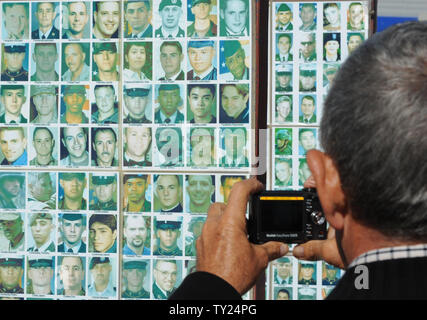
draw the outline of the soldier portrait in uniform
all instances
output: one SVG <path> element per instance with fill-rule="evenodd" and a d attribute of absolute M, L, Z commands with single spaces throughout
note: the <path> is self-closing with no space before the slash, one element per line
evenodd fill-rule
<path fill-rule="evenodd" d="M 153 280 L 152 293 L 154 298 L 160 300 L 165 300 L 170 296 L 180 283 L 182 266 L 178 266 L 178 261 L 172 260 L 156 259 L 158 260 L 154 260 L 153 271 Z"/>
<path fill-rule="evenodd" d="M 276 98 L 275 122 L 280 124 L 290 122 L 292 122 L 293 115 L 292 108 L 293 110 L 292 96 L 290 95 L 277 95 Z"/>
<path fill-rule="evenodd" d="M 341 56 L 340 33 L 325 33 L 323 36 L 323 42 L 324 46 L 323 55 L 324 61 L 329 62 L 334 62 L 339 61 L 341 60 Z"/>
<path fill-rule="evenodd" d="M 215 15 L 211 13 L 213 5 L 210 0 L 192 0 L 188 2 L 191 3 L 190 11 L 188 13 L 188 22 L 191 22 L 187 28 L 187 37 L 213 37 L 217 35 L 217 26 L 215 22 L 217 19 Z"/>
<path fill-rule="evenodd" d="M 63 12 L 63 18 L 62 23 L 63 27 L 62 34 L 62 39 L 78 40 L 90 38 L 89 31 L 89 26 L 88 22 L 90 17 L 90 5 L 88 2 L 80 1 L 75 1 L 71 2 L 66 2 L 62 3 Z"/>
<path fill-rule="evenodd" d="M 215 140 L 215 135 L 214 128 L 202 127 L 196 128 L 191 128 L 189 132 L 189 158 L 187 162 L 189 166 L 199 167 L 203 167 L 214 166 L 216 163 Z"/>
<path fill-rule="evenodd" d="M 143 174 L 125 174 L 123 180 L 124 190 L 124 194 L 123 198 L 124 202 L 124 207 L 123 211 L 128 212 L 151 212 L 151 186 L 150 184 L 151 176 Z"/>
<path fill-rule="evenodd" d="M 196 84 L 187 84 L 187 97 L 188 101 L 187 114 L 187 120 L 190 120 L 190 123 L 217 123 L 216 116 L 217 111 L 216 100 L 216 88 L 215 84 L 210 84 L 198 83 Z"/>
<path fill-rule="evenodd" d="M 183 149 L 182 138 L 183 134 L 181 128 L 173 127 L 161 127 L 156 129 L 155 138 L 155 146 L 157 151 L 154 154 L 154 162 L 155 166 L 168 167 L 178 167 L 183 166 Z"/>
<path fill-rule="evenodd" d="M 315 262 L 299 262 L 298 267 L 298 284 L 307 285 L 316 285 L 316 272 L 317 266 Z"/>
<path fill-rule="evenodd" d="M 188 229 L 187 233 L 185 237 L 185 255 L 188 256 L 196 256 L 196 242 L 199 237 L 200 237 L 202 230 L 204 224 L 206 220 L 206 217 L 192 217 L 190 221 L 189 219 L 188 225 Z"/>
<path fill-rule="evenodd" d="M 124 42 L 124 50 L 123 54 L 124 58 L 123 65 L 124 66 L 123 73 L 123 80 L 128 81 L 138 81 L 147 80 L 147 81 L 152 79 L 152 50 L 152 42 Z"/>
<path fill-rule="evenodd" d="M 220 191 L 221 199 L 223 203 L 227 204 L 230 193 L 233 185 L 238 182 L 246 179 L 246 177 L 242 175 L 221 175 L 220 178 Z"/>
<path fill-rule="evenodd" d="M 123 255 L 151 255 L 151 218 L 140 214 L 129 214 L 124 216 L 123 238 L 124 242 L 123 251 L 122 250 Z"/>
<path fill-rule="evenodd" d="M 0 100 L 4 108 L 4 112 L 0 116 L 0 123 L 15 124 L 27 123 L 28 122 L 27 118 L 23 114 L 23 110 L 27 115 L 29 110 L 25 108 L 26 104 L 25 85 L 15 85 L 3 84 L 0 88 Z"/>
<path fill-rule="evenodd" d="M 249 106 L 250 104 L 249 100 L 250 100 L 249 84 L 220 84 L 220 123 L 249 123 L 249 118 L 250 110 Z"/>
<path fill-rule="evenodd" d="M 93 49 L 92 54 L 93 58 L 92 67 L 92 81 L 119 81 L 119 69 L 117 65 L 118 60 L 119 56 L 116 43 L 112 42 L 94 42 L 93 45 Z"/>
<path fill-rule="evenodd" d="M 43 212 L 41 213 L 34 213 L 30 214 L 29 229 L 30 232 L 27 232 L 27 234 L 31 234 L 31 237 L 27 237 L 27 246 L 29 252 L 38 252 L 42 253 L 55 252 L 56 250 L 56 246 L 54 242 L 55 226 L 54 216 L 50 213 Z"/>
<path fill-rule="evenodd" d="M 220 36 L 250 36 L 249 21 L 250 17 L 249 12 L 249 0 L 219 0 L 220 8 Z"/>
<path fill-rule="evenodd" d="M 151 153 L 152 131 L 151 127 L 134 126 L 136 127 L 124 127 L 123 140 L 124 147 L 123 158 L 123 165 L 131 167 L 152 167 Z"/>
<path fill-rule="evenodd" d="M 26 180 L 25 173 L 11 172 L 0 172 L 0 209 L 25 209 L 25 182 Z"/>
<path fill-rule="evenodd" d="M 1 154 L 3 159 L 0 165 L 13 166 L 26 166 L 28 163 L 27 147 L 26 128 L 20 127 L 0 127 L 0 148 L 2 152 Z"/>
<path fill-rule="evenodd" d="M 144 123 L 152 123 L 152 104 L 151 85 L 142 85 L 138 84 L 136 85 L 129 84 L 124 85 L 123 93 L 124 107 L 123 114 L 124 116 L 123 123 L 133 124 Z"/>
<path fill-rule="evenodd" d="M 307 32 L 316 30 L 317 25 L 317 21 L 316 17 L 317 11 L 316 4 L 314 3 L 301 3 L 299 6 L 299 11 L 300 9 L 299 15 L 301 20 L 301 24 L 299 28 L 300 32 L 301 31 Z"/>
<path fill-rule="evenodd" d="M 115 275 L 116 265 L 116 259 L 112 257 L 92 257 L 89 262 L 88 295 L 92 297 L 101 297 L 103 298 L 116 297 L 117 293 L 116 289 L 117 283 L 117 279 Z"/>
<path fill-rule="evenodd" d="M 322 264 L 323 267 L 322 272 L 322 285 L 334 286 L 337 285 L 338 281 L 340 277 L 340 269 L 333 266 L 324 262 Z"/>
<path fill-rule="evenodd" d="M 114 39 L 118 38 L 118 32 L 120 24 L 121 17 L 120 16 L 121 6 L 119 1 L 97 1 L 93 3 L 93 18 L 94 24 L 92 30 L 93 34 L 93 38 L 100 39 Z"/>
<path fill-rule="evenodd" d="M 92 111 L 91 122 L 99 124 L 117 124 L 119 121 L 119 108 L 117 99 L 115 86 L 111 84 L 96 84 L 93 91 L 94 94 L 95 102 L 92 106 L 91 111 Z"/>
<path fill-rule="evenodd" d="M 194 214 L 206 214 L 211 204 L 215 202 L 215 176 L 211 175 L 186 175 L 186 193 L 187 197 L 186 199 L 187 207 L 185 211 Z"/>
<path fill-rule="evenodd" d="M 300 74 L 299 83 L 299 90 L 302 91 L 315 92 L 316 90 L 316 65 L 314 64 L 305 64 L 300 66 L 300 71 L 299 69 Z"/>
<path fill-rule="evenodd" d="M 29 3 L 22 3 L 20 2 L 16 3 L 12 2 L 4 3 L 3 1 L 2 8 L 2 40 L 25 40 L 29 39 Z"/>
<path fill-rule="evenodd" d="M 311 150 L 316 148 L 316 129 L 300 128 L 299 131 L 299 155 L 306 155 L 307 151 Z"/>
<path fill-rule="evenodd" d="M 275 131 L 275 155 L 292 155 L 292 128 L 276 128 Z"/>
<path fill-rule="evenodd" d="M 362 44 L 365 39 L 364 35 L 361 33 L 348 33 L 347 37 L 347 41 L 348 53 L 349 55 L 354 51 Z"/>
<path fill-rule="evenodd" d="M 221 143 L 221 147 L 223 156 L 221 157 L 219 162 L 221 167 L 233 167 L 238 168 L 245 167 L 249 167 L 249 161 L 247 157 L 248 148 L 247 145 L 247 133 L 246 128 L 242 127 L 228 127 L 224 128 L 221 128 L 220 135 Z"/>
<path fill-rule="evenodd" d="M 60 164 L 62 166 L 71 166 L 75 167 L 82 166 L 89 166 L 88 137 L 88 128 L 82 127 L 71 126 L 69 127 L 60 127 L 61 135 L 61 141 L 62 143 L 60 153 L 61 157 Z"/>
<path fill-rule="evenodd" d="M 1 245 L 5 248 L 7 252 L 20 252 L 25 250 L 25 222 L 23 218 L 21 213 L 9 212 L 0 212 L 0 224 L 3 230 L 6 242 L 6 243 Z"/>
<path fill-rule="evenodd" d="M 365 30 L 364 13 L 364 6 L 359 2 L 353 2 L 349 4 L 348 14 L 348 18 L 347 29 L 353 31 Z"/>
<path fill-rule="evenodd" d="M 117 253 L 117 220 L 116 215 L 112 214 L 101 214 L 97 213 L 91 215 L 89 219 L 89 252 L 108 253 Z"/>
<path fill-rule="evenodd" d="M 181 17 L 183 13 L 182 8 L 182 4 L 181 0 L 161 0 L 159 5 L 158 12 L 161 21 L 161 25 L 155 32 L 154 36 L 157 38 L 171 38 L 184 37 L 186 32 L 179 26 L 182 24 Z"/>
<path fill-rule="evenodd" d="M 275 83 L 275 91 L 278 92 L 291 92 L 293 89 L 293 68 L 291 64 L 281 64 L 276 67 L 276 69 L 275 76 L 276 74 Z"/>
<path fill-rule="evenodd" d="M 4 293 L 23 294 L 24 290 L 21 283 L 22 277 L 24 273 L 24 258 L 21 256 L 15 256 L 11 257 L 5 256 L 0 257 L 0 279 L 2 280 L 0 284 L 0 293 Z"/>
<path fill-rule="evenodd" d="M 183 183 L 181 175 L 167 174 L 161 174 L 157 175 L 154 175 L 154 211 L 157 212 L 167 212 L 165 213 L 183 212 Z"/>
<path fill-rule="evenodd" d="M 187 80 L 217 80 L 216 55 L 216 48 L 215 41 L 212 40 L 194 41 L 193 40 L 188 42 L 187 53 L 188 55 L 189 67 L 191 67 L 187 73 Z"/>
<path fill-rule="evenodd" d="M 26 289 L 27 294 L 46 295 L 52 295 L 54 292 L 54 275 L 55 259 L 54 257 L 46 256 L 41 257 L 37 256 L 28 256 L 27 282 Z"/>
<path fill-rule="evenodd" d="M 60 121 L 62 123 L 74 124 L 87 123 L 89 122 L 88 116 L 86 115 L 87 111 L 86 110 L 88 102 L 87 103 L 86 88 L 84 85 L 64 85 L 62 89 L 61 110 L 64 112 L 61 112 Z"/>
<path fill-rule="evenodd" d="M 236 40 L 226 40 L 221 42 L 220 49 L 220 56 L 221 70 L 220 79 L 225 81 L 244 80 L 250 80 L 249 60 L 246 56 L 245 50 L 240 41 Z"/>
<path fill-rule="evenodd" d="M 33 210 L 52 210 L 56 209 L 56 191 L 57 187 L 56 180 L 56 173 L 52 172 L 43 172 L 38 171 L 34 172 L 28 172 L 28 203 L 27 208 Z"/>
<path fill-rule="evenodd" d="M 316 61 L 317 57 L 316 52 L 316 44 L 315 33 L 302 33 L 300 37 L 300 39 L 299 56 L 300 62 L 312 62 Z"/>
<path fill-rule="evenodd" d="M 121 295 L 122 298 L 137 299 L 149 299 L 150 295 L 148 287 L 150 277 L 150 260 L 123 260 L 123 273 L 122 271 L 123 286 L 121 287 L 125 288 Z"/>
<path fill-rule="evenodd" d="M 60 172 L 59 175 L 59 194 L 63 194 L 63 196 L 59 198 L 58 209 L 63 210 L 87 210 L 87 201 L 85 198 L 87 182 L 86 174 L 82 172 Z"/>
<path fill-rule="evenodd" d="M 274 284 L 281 285 L 293 284 L 293 262 L 292 258 L 288 257 L 283 257 L 278 259 L 273 262 L 273 274 Z"/>
<path fill-rule="evenodd" d="M 180 107 L 184 107 L 184 100 L 181 96 L 181 89 L 180 85 L 176 84 L 160 84 L 157 89 L 158 93 L 157 100 L 159 106 L 156 110 L 154 115 L 155 123 L 170 124 L 176 123 L 176 124 L 184 122 L 184 115 L 179 109 Z"/>
<path fill-rule="evenodd" d="M 58 133 L 56 128 L 42 127 L 37 127 L 29 129 L 32 131 L 32 144 L 29 149 L 30 157 L 33 153 L 34 155 L 29 163 L 32 166 L 58 166 L 58 161 L 57 159 L 58 155 L 58 151 L 55 147 L 58 140 Z"/>
<path fill-rule="evenodd" d="M 160 62 L 161 68 L 159 67 L 157 68 L 159 72 L 162 71 L 162 73 L 158 75 L 158 80 L 164 80 L 179 81 L 185 79 L 185 74 L 182 68 L 182 63 L 184 59 L 182 44 L 178 41 L 163 41 L 161 44 L 159 49 L 160 53 Z"/>
<path fill-rule="evenodd" d="M 89 210 L 108 211 L 117 211 L 117 175 L 113 173 L 90 173 L 91 180 L 90 189 L 90 195 Z"/>
<path fill-rule="evenodd" d="M 150 0 L 128 0 L 124 2 L 124 11 L 125 29 L 124 34 L 125 38 L 132 38 L 137 39 L 149 37 L 150 39 L 153 35 L 153 28 L 151 23 L 152 13 L 151 7 Z"/>
<path fill-rule="evenodd" d="M 32 124 L 53 124 L 58 123 L 58 87 L 51 85 L 31 85 L 30 93 L 31 97 L 30 102 L 30 119 Z"/>
<path fill-rule="evenodd" d="M 299 122 L 302 123 L 315 123 L 317 122 L 316 111 L 316 97 L 313 95 L 304 95 L 300 97 L 300 111 Z"/>
<path fill-rule="evenodd" d="M 293 31 L 293 13 L 291 8 L 288 4 L 284 3 L 279 3 L 281 4 L 276 4 L 277 9 L 276 12 L 276 23 L 275 30 L 278 31 Z"/>
<path fill-rule="evenodd" d="M 86 263 L 86 258 L 78 256 L 59 256 L 58 259 L 58 265 L 59 277 L 58 290 L 57 294 L 67 296 L 84 296 L 85 294 L 86 281 L 85 277 Z"/>
<path fill-rule="evenodd" d="M 116 156 L 117 152 L 117 134 L 115 128 L 107 127 L 98 127 L 91 129 L 92 143 L 91 165 L 95 167 L 106 167 L 110 168 L 118 166 L 118 160 Z"/>
<path fill-rule="evenodd" d="M 293 61 L 292 47 L 293 43 L 293 36 L 292 34 L 284 33 L 280 33 L 276 35 L 276 50 L 275 61 L 278 62 L 289 62 Z"/>
<path fill-rule="evenodd" d="M 33 50 L 32 59 L 35 64 L 35 68 L 33 63 L 31 67 L 35 72 L 31 75 L 30 80 L 33 81 L 59 81 L 59 49 L 58 45 L 54 42 L 50 42 L 48 43 L 37 43 L 33 44 Z"/>
<path fill-rule="evenodd" d="M 333 83 L 333 81 L 339 69 L 339 63 L 327 63 L 329 64 L 324 64 L 323 69 L 323 88 L 325 92 L 325 94 L 327 94 Z"/>
<path fill-rule="evenodd" d="M 300 159 L 299 162 L 298 174 L 299 178 L 299 185 L 302 186 L 303 186 L 305 181 L 311 176 L 311 172 L 308 166 L 307 161 L 305 158 L 304 159 Z"/>
<path fill-rule="evenodd" d="M 154 229 L 156 240 L 156 244 L 155 242 L 153 255 L 170 256 L 182 256 L 182 240 L 181 236 L 182 222 L 182 217 L 176 216 L 156 216 L 154 219 L 155 228 Z"/>
<path fill-rule="evenodd" d="M 28 44 L 20 43 L 16 43 L 14 44 L 3 44 L 3 55 L 2 72 L 0 77 L 1 81 L 28 81 Z"/>
<path fill-rule="evenodd" d="M 292 185 L 292 163 L 291 159 L 276 158 L 275 161 L 275 189 L 285 189 Z"/>
<path fill-rule="evenodd" d="M 91 72 L 89 67 L 90 61 L 90 44 L 81 42 L 74 42 L 70 43 L 62 43 L 62 81 L 89 81 Z"/>
<path fill-rule="evenodd" d="M 275 301 L 276 300 L 292 300 L 292 287 L 285 287 L 287 288 L 280 287 L 276 287 L 274 290 Z"/>
<path fill-rule="evenodd" d="M 83 234 L 87 235 L 86 230 L 86 216 L 82 214 L 78 213 L 61 213 L 58 220 L 60 239 L 62 241 L 58 246 L 58 252 L 64 252 L 77 254 L 78 253 L 86 253 L 87 249 L 87 245 L 83 240 Z"/>
<path fill-rule="evenodd" d="M 37 2 L 31 7 L 36 10 L 34 10 L 34 15 L 32 21 L 32 25 L 36 28 L 32 30 L 31 37 L 33 39 L 39 40 L 52 39 L 59 39 L 59 30 L 55 26 L 55 19 L 57 16 L 56 10 L 59 4 L 55 2 Z M 58 14 L 59 17 L 59 11 Z"/>
<path fill-rule="evenodd" d="M 340 4 L 338 3 L 328 3 L 324 5 L 323 12 L 323 29 L 326 31 L 339 31 L 341 27 L 340 8 Z"/>

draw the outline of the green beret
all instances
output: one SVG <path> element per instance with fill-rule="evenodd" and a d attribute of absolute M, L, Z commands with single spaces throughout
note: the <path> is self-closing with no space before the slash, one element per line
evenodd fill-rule
<path fill-rule="evenodd" d="M 282 4 L 278 7 L 277 12 L 286 11 L 291 11 L 290 7 L 286 4 L 284 3 Z"/>
<path fill-rule="evenodd" d="M 76 178 L 81 181 L 85 179 L 85 173 L 77 172 L 60 172 L 59 175 L 59 179 L 65 180 L 68 181 L 72 180 L 75 178 Z"/>
<path fill-rule="evenodd" d="M 86 89 L 84 85 L 66 85 L 64 89 L 64 95 L 74 94 L 74 93 L 86 96 Z"/>
<path fill-rule="evenodd" d="M 117 51 L 117 47 L 115 43 L 113 42 L 105 42 L 99 43 L 101 42 L 95 42 L 93 45 L 93 54 L 97 54 L 101 52 L 102 51 L 108 51 L 116 53 Z"/>
<path fill-rule="evenodd" d="M 223 46 L 221 49 L 224 53 L 224 55 L 226 58 L 231 56 L 235 54 L 238 50 L 242 49 L 242 47 L 240 41 L 236 40 L 232 40 L 228 41 L 224 41 Z"/>
<path fill-rule="evenodd" d="M 182 5 L 181 0 L 162 0 L 160 3 L 159 7 L 159 11 L 162 11 L 165 6 L 176 6 L 181 7 Z"/>
<path fill-rule="evenodd" d="M 179 85 L 175 84 L 161 84 L 158 89 L 159 91 L 164 90 L 180 90 L 180 89 Z"/>
<path fill-rule="evenodd" d="M 146 270 L 146 265 L 148 264 L 144 261 L 138 261 L 134 260 L 132 261 L 128 261 L 124 262 L 123 267 L 124 270 L 135 269 Z"/>

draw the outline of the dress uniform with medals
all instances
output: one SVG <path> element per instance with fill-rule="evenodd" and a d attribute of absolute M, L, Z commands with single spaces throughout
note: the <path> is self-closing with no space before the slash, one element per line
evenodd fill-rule
<path fill-rule="evenodd" d="M 21 258 L 0 258 L 0 267 L 20 267 L 23 271 L 23 259 Z M 13 287 L 7 287 L 2 283 L 0 283 L 0 293 L 9 293 L 20 294 L 24 293 L 24 292 L 23 288 L 19 285 L 19 280 L 21 279 L 18 279 L 18 283 Z"/>
<path fill-rule="evenodd" d="M 279 65 L 276 69 L 276 78 L 281 77 L 289 77 L 289 79 L 288 84 L 284 87 L 280 85 L 280 81 L 276 80 L 276 92 L 290 92 L 293 90 L 292 83 L 292 65 L 290 64 L 281 64 L 283 65 Z"/>
<path fill-rule="evenodd" d="M 306 279 L 302 278 L 298 280 L 298 284 L 307 285 L 316 285 L 316 280 L 311 277 L 310 279 Z M 314 265 L 312 264 L 306 263 L 302 263 L 301 265 L 301 269 L 305 268 L 309 268 L 313 269 L 313 275 L 315 271 Z"/>
<path fill-rule="evenodd" d="M 49 268 L 53 269 L 54 268 L 53 261 L 52 259 L 46 258 L 29 258 L 28 260 L 29 268 L 34 269 L 45 268 Z M 33 286 L 31 285 L 27 285 L 27 293 L 30 294 L 34 294 Z M 53 294 L 52 289 L 46 294 L 52 295 L 50 294 Z"/>
<path fill-rule="evenodd" d="M 167 216 L 165 217 L 158 217 L 155 224 L 156 230 L 170 230 L 179 232 L 179 230 L 181 227 L 182 221 L 180 221 L 179 217 Z M 154 255 L 171 256 L 182 256 L 182 251 L 178 246 L 176 243 L 175 246 L 169 250 L 160 247 L 160 245 L 158 242 L 158 246 L 154 252 Z"/>
<path fill-rule="evenodd" d="M 126 287 L 126 289 L 122 294 L 122 298 L 137 298 L 148 299 L 150 298 L 150 294 L 143 287 L 141 282 L 141 289 L 135 292 L 134 291 L 130 291 L 128 287 Z M 148 264 L 144 261 L 132 260 L 131 261 L 127 261 L 123 263 L 123 270 L 139 270 L 145 273 L 146 273 L 147 265 Z"/>
<path fill-rule="evenodd" d="M 113 210 L 117 210 L 117 203 L 112 199 L 106 202 L 100 202 L 98 198 L 98 201 L 94 204 L 90 203 L 89 208 L 91 210 L 106 210 L 104 211 Z M 116 177 L 113 175 L 109 176 L 102 175 L 104 176 L 94 175 L 92 177 L 92 184 L 95 186 L 104 185 L 108 185 L 112 184 L 116 182 Z"/>
<path fill-rule="evenodd" d="M 149 86 L 144 86 L 138 85 L 138 87 L 128 85 L 124 87 L 124 94 L 128 97 L 134 98 L 139 97 L 147 97 L 149 94 L 150 90 Z M 145 113 L 142 118 L 137 119 L 133 117 L 129 112 L 128 115 L 124 118 L 123 122 L 126 123 L 151 123 L 151 121 L 150 120 L 146 118 Z M 151 103 L 147 102 L 147 106 L 151 107 Z"/>
<path fill-rule="evenodd" d="M 23 65 L 19 70 L 15 71 L 10 71 L 7 66 L 6 68 L 1 74 L 1 78 L 0 76 L 1 81 L 28 81 L 28 71 L 23 68 Z M 4 51 L 5 53 L 14 54 L 25 53 L 26 51 L 26 45 L 21 43 L 18 43 L 14 44 L 5 44 L 4 47 Z"/>

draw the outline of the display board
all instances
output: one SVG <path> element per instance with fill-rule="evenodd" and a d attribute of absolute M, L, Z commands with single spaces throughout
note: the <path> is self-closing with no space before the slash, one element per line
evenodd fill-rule
<path fill-rule="evenodd" d="M 285 2 L 270 2 L 270 49 L 270 61 L 268 120 L 269 142 L 267 182 L 268 188 L 274 190 L 301 189 L 305 181 L 311 174 L 306 161 L 306 152 L 311 149 L 320 148 L 318 127 L 322 116 L 323 103 L 341 63 L 369 36 L 371 1 L 289 1 Z M 322 262 L 301 261 L 289 256 L 277 260 L 270 264 L 266 278 L 266 298 L 272 300 L 324 299 L 332 289 L 342 274 L 341 270 Z"/>
<path fill-rule="evenodd" d="M 195 270 L 195 241 L 200 234 L 209 205 L 216 201 L 226 202 L 233 182 L 248 178 L 254 143 L 252 131 L 255 118 L 253 74 L 256 70 L 253 60 L 253 3 L 248 0 L 141 0 L 135 1 L 1 1 L 0 168 L 0 298 L 35 299 L 166 299 L 188 273 Z"/>

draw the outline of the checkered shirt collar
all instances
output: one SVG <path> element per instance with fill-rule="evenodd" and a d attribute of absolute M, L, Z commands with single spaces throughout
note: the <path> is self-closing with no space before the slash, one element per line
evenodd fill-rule
<path fill-rule="evenodd" d="M 417 244 L 417 245 L 383 248 L 369 251 L 357 257 L 348 267 L 349 269 L 357 265 L 365 264 L 380 261 L 401 259 L 416 258 L 423 257 L 427 257 L 427 244 Z"/>

